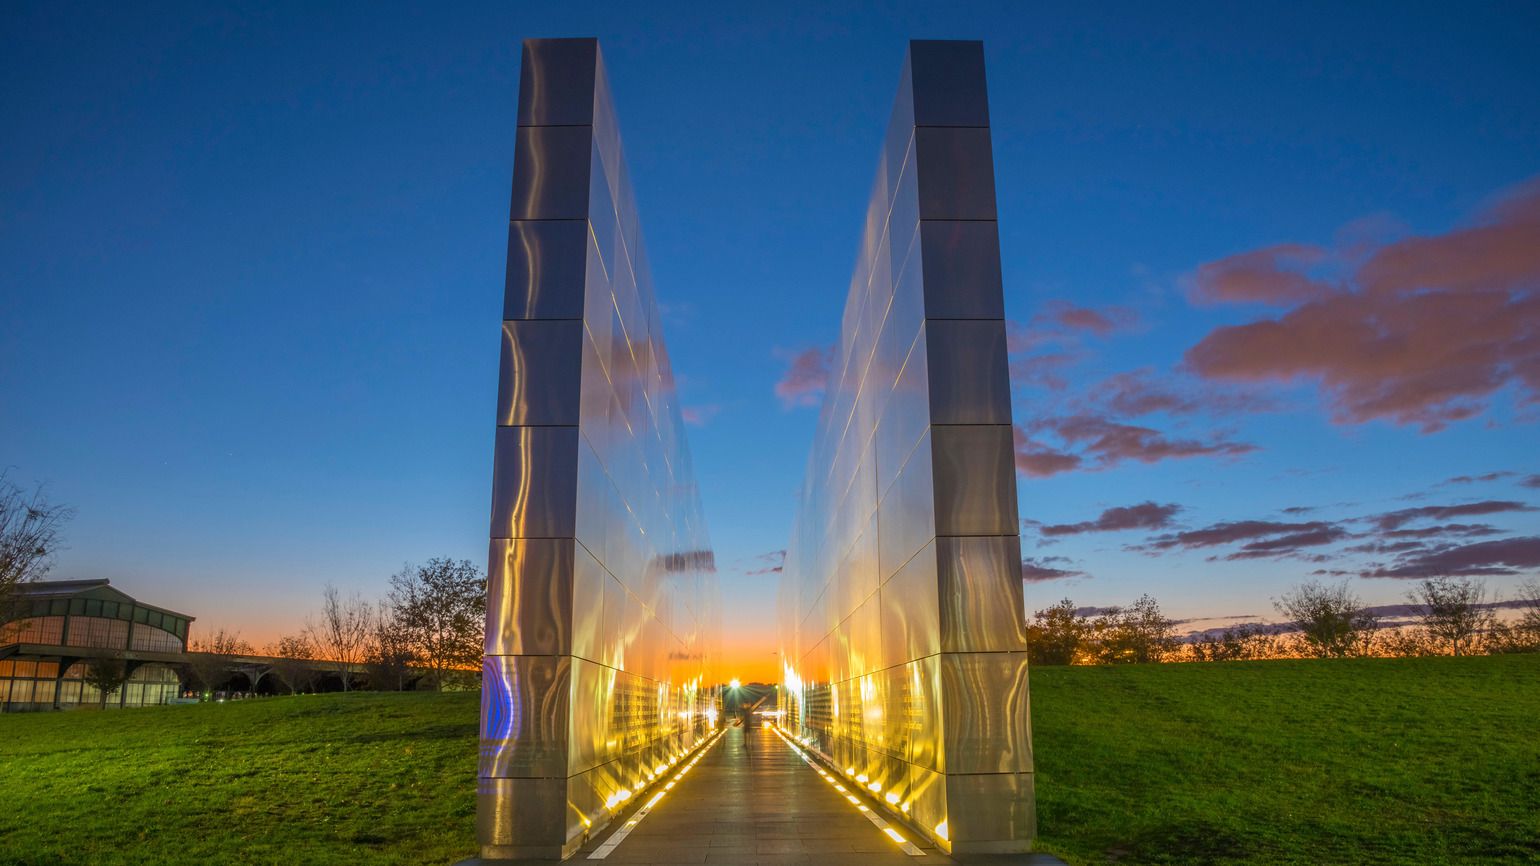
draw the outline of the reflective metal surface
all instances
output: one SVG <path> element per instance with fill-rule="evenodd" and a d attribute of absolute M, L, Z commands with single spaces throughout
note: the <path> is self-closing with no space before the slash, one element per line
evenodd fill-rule
<path fill-rule="evenodd" d="M 912 42 L 883 147 L 841 325 L 841 333 L 784 568 L 779 613 L 788 726 L 847 777 L 880 795 L 895 815 L 954 853 L 1025 851 L 1035 835 L 1023 610 L 1010 402 L 993 174 L 982 46 L 975 42 Z"/>
<path fill-rule="evenodd" d="M 714 561 L 701 510 L 602 58 L 595 39 L 528 40 L 524 47 L 511 211 L 494 467 L 478 809 L 478 839 L 483 858 L 560 858 L 569 855 L 715 725 L 713 659 L 720 625 Z"/>

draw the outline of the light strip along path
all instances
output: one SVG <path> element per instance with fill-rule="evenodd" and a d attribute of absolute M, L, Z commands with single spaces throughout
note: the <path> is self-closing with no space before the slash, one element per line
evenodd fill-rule
<path fill-rule="evenodd" d="M 574 859 L 581 860 L 603 847 L 607 852 L 601 863 L 682 866 L 689 864 L 737 864 L 745 866 L 938 866 L 953 862 L 934 849 L 924 849 L 925 856 L 909 856 L 823 779 L 769 728 L 732 728 L 673 789 L 669 790 L 616 845 L 608 847 L 610 834 L 604 834 Z"/>

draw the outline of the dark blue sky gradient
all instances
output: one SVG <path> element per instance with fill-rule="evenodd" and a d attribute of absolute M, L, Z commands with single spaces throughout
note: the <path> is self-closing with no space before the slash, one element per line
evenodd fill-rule
<path fill-rule="evenodd" d="M 1025 323 L 1051 301 L 1132 307 L 1142 324 L 1131 334 L 1088 341 L 1076 383 L 1144 365 L 1168 370 L 1215 325 L 1246 320 L 1255 310 L 1189 307 L 1181 280 L 1202 262 L 1281 241 L 1330 243 L 1340 225 L 1384 213 L 1421 234 L 1449 230 L 1498 192 L 1540 172 L 1540 106 L 1535 43 L 1540 7 L 1520 3 L 1410 10 L 1403 4 L 1110 6 L 1078 11 L 1031 4 L 711 4 L 279 5 L 81 6 L 10 4 L 0 44 L 0 462 L 80 509 L 56 575 L 110 578 L 127 590 L 264 639 L 304 617 L 326 580 L 376 593 L 405 559 L 484 558 L 500 309 L 520 39 L 537 36 L 599 35 L 611 76 L 683 403 L 716 413 L 690 434 L 708 519 L 736 609 L 728 628 L 760 636 L 774 577 L 742 577 L 752 557 L 784 546 L 816 410 L 783 408 L 772 393 L 790 351 L 833 341 L 906 39 L 982 38 L 986 41 L 1008 317 Z M 1261 449 L 1237 460 L 1175 460 L 1021 481 L 1022 515 L 1048 522 L 1086 521 L 1106 506 L 1177 501 L 1191 523 L 1252 518 L 1298 504 L 1384 508 L 1451 475 L 1506 469 L 1534 472 L 1534 423 L 1515 423 L 1509 404 L 1435 435 L 1381 422 L 1336 426 L 1309 385 L 1282 391 L 1292 409 L 1220 425 Z M 1029 605 L 1069 594 L 1089 605 L 1124 601 L 1148 589 L 1180 616 L 1268 612 L 1268 600 L 1309 569 L 1292 562 L 1205 564 L 1202 557 L 1149 559 L 1100 536 L 1046 548 L 1094 577 L 1029 587 Z M 1398 601 L 1403 585 L 1378 580 L 1363 592 Z M 1018 420 L 1036 410 L 1029 388 L 1017 394 Z"/>

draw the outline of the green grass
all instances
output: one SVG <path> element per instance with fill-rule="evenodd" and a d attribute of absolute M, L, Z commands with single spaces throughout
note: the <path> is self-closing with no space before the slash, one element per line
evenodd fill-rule
<path fill-rule="evenodd" d="M 1493 658 L 1251 662 L 1106 668 L 1038 668 L 1031 673 L 1042 847 L 1076 863 L 1421 863 L 1534 862 L 1540 859 L 1540 655 Z M 0 716 L 0 864 L 448 864 L 474 853 L 475 694 L 334 695 L 128 711 Z"/>
<path fill-rule="evenodd" d="M 0 715 L 0 865 L 109 864 L 285 864 L 449 864 L 474 854 L 477 694 L 372 694 L 355 693 L 141 709 Z"/>
<path fill-rule="evenodd" d="M 1076 863 L 1540 863 L 1540 655 L 1465 658 L 1290 660 L 1104 668 L 1038 668 L 1031 677 L 1042 846 Z"/>

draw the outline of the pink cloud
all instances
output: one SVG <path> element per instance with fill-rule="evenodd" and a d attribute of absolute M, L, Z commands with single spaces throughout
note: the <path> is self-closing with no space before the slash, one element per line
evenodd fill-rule
<path fill-rule="evenodd" d="M 1046 537 L 1079 534 L 1090 532 L 1117 531 L 1133 529 L 1157 529 L 1169 526 L 1173 517 L 1183 508 L 1175 503 L 1162 505 L 1150 501 L 1139 504 L 1106 509 L 1096 520 L 1069 524 L 1044 525 L 1038 531 Z"/>
<path fill-rule="evenodd" d="M 1379 567 L 1363 573 L 1363 577 L 1394 578 L 1419 578 L 1450 575 L 1471 576 L 1515 574 L 1523 570 L 1540 568 L 1540 536 L 1509 538 L 1441 548 L 1430 552 L 1410 554 L 1387 567 Z"/>
<path fill-rule="evenodd" d="M 1065 578 L 1087 576 L 1084 572 L 1075 570 L 1052 567 L 1046 563 L 1063 559 L 1055 556 L 1040 560 L 1024 557 L 1021 564 L 1023 580 L 1029 583 L 1041 582 Z"/>
<path fill-rule="evenodd" d="M 1526 402 L 1540 402 L 1540 182 L 1539 178 L 1516 188 L 1469 226 L 1443 234 L 1395 241 L 1376 248 L 1338 287 L 1314 281 L 1300 269 L 1316 262 L 1278 255 L 1276 246 L 1200 267 L 1196 281 L 1199 298 L 1299 304 L 1281 316 L 1216 329 L 1185 353 L 1186 364 L 1204 378 L 1241 382 L 1313 381 L 1319 385 L 1336 423 L 1355 424 L 1380 419 L 1430 432 L 1483 413 L 1492 394 L 1512 385 Z M 1233 272 L 1248 275 L 1231 283 L 1213 275 Z"/>
<path fill-rule="evenodd" d="M 1329 294 L 1334 290 L 1330 285 L 1313 279 L 1296 269 L 1317 265 L 1329 258 L 1329 253 L 1320 247 L 1297 244 L 1282 244 L 1228 257 L 1201 265 L 1193 276 L 1189 296 L 1195 303 L 1256 302 L 1277 305 L 1286 305 L 1309 300 Z"/>
<path fill-rule="evenodd" d="M 706 405 L 682 406 L 681 413 L 684 423 L 693 426 L 704 426 L 721 411 L 722 406 L 715 404 L 704 404 Z"/>
<path fill-rule="evenodd" d="M 833 351 L 828 347 L 816 347 L 794 352 L 777 351 L 777 355 L 790 361 L 788 368 L 773 388 L 785 408 L 817 406 L 828 385 Z"/>

